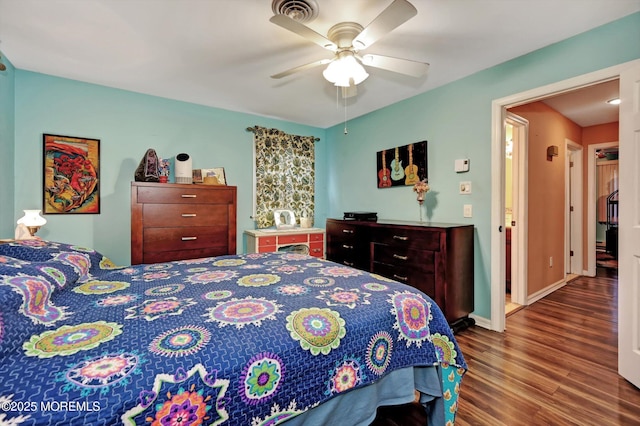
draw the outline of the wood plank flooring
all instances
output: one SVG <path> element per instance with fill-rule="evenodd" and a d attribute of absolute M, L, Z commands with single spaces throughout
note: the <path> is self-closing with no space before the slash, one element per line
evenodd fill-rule
<path fill-rule="evenodd" d="M 617 275 L 600 274 L 596 278 L 579 277 L 554 293 L 508 317 L 505 333 L 497 333 L 475 326 L 455 335 L 470 369 L 463 379 L 458 414 L 456 420 L 456 426 L 477 425 L 640 425 L 640 390 L 617 374 Z"/>

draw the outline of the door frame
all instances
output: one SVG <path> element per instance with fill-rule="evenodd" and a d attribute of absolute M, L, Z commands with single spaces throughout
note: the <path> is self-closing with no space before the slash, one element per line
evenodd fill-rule
<path fill-rule="evenodd" d="M 587 266 L 583 274 L 592 277 L 596 277 L 596 235 L 597 209 L 596 166 L 595 154 L 598 149 L 605 149 L 619 146 L 619 141 L 594 144 L 588 145 L 588 169 L 587 184 L 588 188 L 587 215 Z"/>
<path fill-rule="evenodd" d="M 513 127 L 512 179 L 513 185 L 512 197 L 515 214 L 512 219 L 516 221 L 516 226 L 511 228 L 511 301 L 516 304 L 527 305 L 527 241 L 528 211 L 527 207 L 528 191 L 527 167 L 528 163 L 528 140 L 529 124 L 528 120 L 513 113 L 506 111 L 505 123 Z M 506 293 L 506 288 L 502 291 Z"/>
<path fill-rule="evenodd" d="M 555 95 L 572 91 L 603 82 L 619 79 L 621 72 L 640 60 L 635 60 L 571 78 L 498 99 L 492 100 L 491 138 L 492 142 L 491 163 L 491 260 L 491 315 L 489 327 L 493 331 L 504 332 L 506 320 L 505 313 L 505 237 L 503 230 L 505 225 L 505 217 L 504 213 L 505 203 L 504 155 L 505 147 L 504 122 L 506 115 L 506 109 L 520 105 L 537 101 Z"/>
<path fill-rule="evenodd" d="M 568 273 L 582 275 L 583 271 L 583 173 L 582 161 L 583 157 L 583 147 L 577 143 L 569 139 L 565 139 L 566 152 L 565 169 L 565 279 L 568 271 Z M 569 152 L 574 153 L 574 166 L 570 167 L 570 157 Z M 570 204 L 573 204 L 573 217 L 571 218 Z M 570 254 L 572 247 L 574 252 L 572 257 Z"/>
<path fill-rule="evenodd" d="M 640 271 L 638 259 L 640 258 L 640 217 L 639 213 L 640 197 L 638 190 L 640 186 L 640 174 L 637 167 L 640 154 L 638 143 L 638 135 L 640 135 L 640 59 L 633 62 L 629 68 L 622 71 L 620 77 L 619 144 L 620 155 L 619 168 L 619 193 L 622 201 L 619 205 L 618 218 L 619 239 L 618 244 L 619 273 L 618 290 L 618 373 L 636 387 L 640 388 L 640 329 L 639 321 L 640 317 Z"/>

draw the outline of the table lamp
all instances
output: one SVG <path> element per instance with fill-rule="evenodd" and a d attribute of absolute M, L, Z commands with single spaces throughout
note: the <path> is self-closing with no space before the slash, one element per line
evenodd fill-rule
<path fill-rule="evenodd" d="M 37 232 L 40 227 L 47 223 L 46 219 L 41 216 L 40 215 L 41 210 L 24 210 L 25 215 L 17 221 L 17 224 L 22 224 L 26 226 L 32 236 Z"/>

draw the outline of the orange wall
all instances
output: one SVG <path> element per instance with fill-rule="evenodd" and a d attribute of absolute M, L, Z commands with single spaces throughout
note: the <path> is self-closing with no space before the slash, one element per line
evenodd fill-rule
<path fill-rule="evenodd" d="M 582 144 L 585 146 L 592 144 L 610 142 L 616 142 L 620 139 L 618 137 L 619 123 L 617 122 L 610 123 L 586 127 L 582 128 Z"/>
<path fill-rule="evenodd" d="M 528 152 L 528 167 L 527 171 L 528 183 L 528 295 L 534 294 L 564 279 L 565 270 L 564 266 L 565 212 L 565 138 L 582 145 L 582 128 L 542 102 L 536 102 L 516 107 L 508 110 L 529 121 Z M 546 150 L 549 145 L 558 146 L 558 155 L 550 161 L 547 157 Z M 553 256 L 553 267 L 549 266 L 549 258 Z"/>

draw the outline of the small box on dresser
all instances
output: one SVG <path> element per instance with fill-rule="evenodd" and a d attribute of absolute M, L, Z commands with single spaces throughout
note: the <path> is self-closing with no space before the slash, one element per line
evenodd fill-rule
<path fill-rule="evenodd" d="M 230 254 L 236 254 L 236 214 L 237 188 L 233 186 L 217 186 L 137 182 L 131 182 L 131 264 L 153 263 Z"/>

